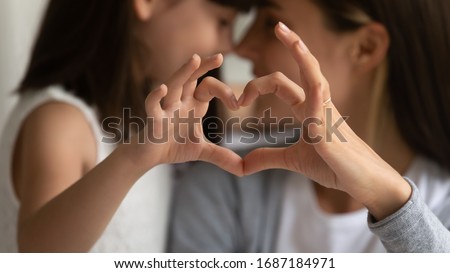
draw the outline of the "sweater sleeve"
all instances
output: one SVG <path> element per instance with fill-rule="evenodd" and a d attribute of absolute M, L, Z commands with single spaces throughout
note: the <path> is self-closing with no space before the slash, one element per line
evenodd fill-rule
<path fill-rule="evenodd" d="M 444 203 L 438 214 L 434 214 L 425 203 L 421 197 L 418 189 L 410 180 L 406 178 L 412 188 L 412 194 L 410 200 L 397 212 L 383 220 L 378 222 L 374 222 L 374 218 L 369 214 L 368 219 L 369 228 L 373 233 L 379 237 L 388 252 L 398 252 L 402 253 L 419 252 L 450 252 L 450 234 L 449 230 L 450 220 L 450 202 Z"/>

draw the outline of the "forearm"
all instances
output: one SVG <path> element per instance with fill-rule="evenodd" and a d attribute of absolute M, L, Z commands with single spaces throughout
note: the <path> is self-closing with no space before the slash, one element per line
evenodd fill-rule
<path fill-rule="evenodd" d="M 372 232 L 376 234 L 383 243 L 388 252 L 450 252 L 450 233 L 448 230 L 428 207 L 421 198 L 418 190 L 413 183 L 410 183 L 413 190 L 411 197 L 405 205 L 393 214 L 382 220 L 377 222 L 369 214 L 369 226 Z"/>
<path fill-rule="evenodd" d="M 88 252 L 101 235 L 124 198 L 137 179 L 145 173 L 142 167 L 135 164 L 129 158 L 130 147 L 123 146 L 116 149 L 111 155 L 71 186 L 26 219 L 21 219 L 18 238 L 20 251 L 25 252 Z"/>

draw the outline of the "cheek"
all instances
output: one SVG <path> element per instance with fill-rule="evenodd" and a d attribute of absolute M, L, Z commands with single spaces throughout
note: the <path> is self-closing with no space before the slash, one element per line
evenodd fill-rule
<path fill-rule="evenodd" d="M 192 27 L 178 31 L 172 35 L 172 39 L 166 41 L 161 45 L 164 47 L 163 51 L 170 51 L 167 57 L 175 67 L 179 67 L 194 54 L 198 54 L 202 57 L 207 57 L 219 52 L 219 46 L 218 35 L 214 28 L 200 28 Z"/>
<path fill-rule="evenodd" d="M 159 46 L 159 44 L 153 44 L 152 49 L 151 59 L 149 61 L 150 70 L 151 78 L 159 84 L 167 81 L 180 65 L 181 59 L 178 55 L 180 55 L 180 51 L 169 44 L 165 46 Z"/>
<path fill-rule="evenodd" d="M 209 28 L 197 29 L 191 31 L 192 35 L 191 35 L 184 41 L 184 46 L 190 50 L 190 55 L 196 53 L 203 57 L 206 57 L 214 54 L 219 51 L 219 39 L 218 34 L 213 26 Z"/>
<path fill-rule="evenodd" d="M 321 71 L 323 75 L 329 83 L 331 95 L 333 100 L 333 104 L 344 114 L 348 109 L 348 103 L 352 100 L 352 96 L 351 80 L 353 76 L 352 73 L 352 68 L 344 49 L 341 50 L 339 46 L 330 47 L 318 46 L 312 50 L 320 65 Z M 337 41 L 328 41 L 324 44 L 337 44 Z"/>
<path fill-rule="evenodd" d="M 169 25 L 167 29 L 172 29 L 169 31 L 165 31 L 166 28 L 160 27 L 166 22 L 155 21 L 149 28 L 147 33 L 145 35 L 145 45 L 148 49 L 149 53 L 149 58 L 145 60 L 148 67 L 148 70 L 151 80 L 158 84 L 166 82 L 173 72 L 176 71 L 176 68 L 179 63 L 181 46 L 177 46 L 177 42 L 178 32 L 176 27 Z"/>
<path fill-rule="evenodd" d="M 197 32 L 192 32 L 185 30 L 180 29 L 154 35 L 158 38 L 149 41 L 151 56 L 149 61 L 150 65 L 150 73 L 153 80 L 160 82 L 166 82 L 174 72 L 178 69 L 195 53 L 196 53 L 202 56 L 207 56 L 212 55 L 213 40 L 207 37 L 203 37 L 203 35 L 197 35 Z M 186 33 L 190 33 L 193 35 L 186 35 Z"/>
<path fill-rule="evenodd" d="M 178 20 L 170 20 L 165 17 L 153 21 L 146 34 L 146 44 L 150 51 L 149 68 L 150 77 L 157 82 L 166 82 L 175 71 L 183 64 L 195 53 L 201 56 L 209 56 L 218 51 L 216 50 L 218 43 L 217 32 L 214 26 L 210 23 L 206 26 L 204 17 L 197 17 L 195 21 L 189 16 L 190 20 L 187 20 L 184 15 L 180 15 Z"/>
<path fill-rule="evenodd" d="M 273 73 L 279 71 L 286 75 L 290 79 L 298 83 L 299 81 L 299 73 L 298 66 L 292 57 L 286 49 L 280 44 L 275 45 L 267 48 L 263 58 L 267 73 Z"/>
<path fill-rule="evenodd" d="M 322 70 L 325 77 L 328 81 L 330 86 L 330 90 L 334 105 L 340 110 L 342 115 L 348 115 L 351 111 L 351 107 L 352 101 L 358 100 L 357 95 L 354 91 L 351 84 L 352 74 L 350 68 L 341 62 L 342 63 L 338 63 L 324 64 Z"/>

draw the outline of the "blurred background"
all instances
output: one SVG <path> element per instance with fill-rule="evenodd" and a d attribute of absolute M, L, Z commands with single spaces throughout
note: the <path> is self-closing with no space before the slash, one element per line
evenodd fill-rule
<path fill-rule="evenodd" d="M 27 64 L 32 44 L 44 10 L 46 6 L 47 0 L 1 0 L 0 3 L 0 93 L 0 130 L 2 130 L 6 119 L 16 100 L 16 97 L 12 95 L 14 89 L 18 84 L 23 74 Z"/>

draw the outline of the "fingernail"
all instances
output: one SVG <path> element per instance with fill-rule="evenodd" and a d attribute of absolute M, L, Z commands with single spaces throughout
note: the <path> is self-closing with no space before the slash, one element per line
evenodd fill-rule
<path fill-rule="evenodd" d="M 297 43 L 296 41 L 296 46 L 299 50 L 301 53 L 305 53 L 309 52 L 309 50 L 303 41 L 300 39 Z"/>
<path fill-rule="evenodd" d="M 211 60 L 217 58 L 220 54 L 219 52 L 218 54 L 214 54 L 214 55 L 208 57 L 207 60 Z"/>
<path fill-rule="evenodd" d="M 280 22 L 278 23 L 280 28 L 284 33 L 289 34 L 291 31 L 284 23 Z"/>

